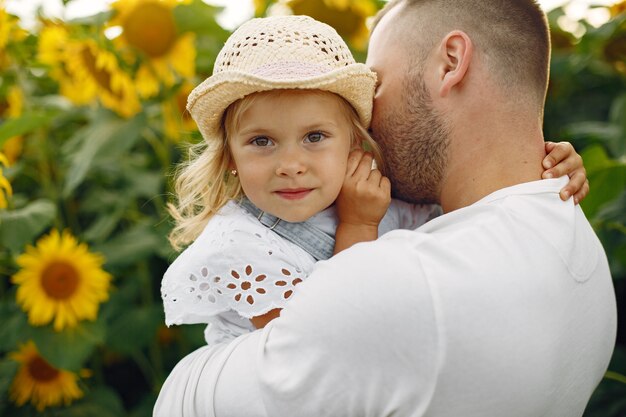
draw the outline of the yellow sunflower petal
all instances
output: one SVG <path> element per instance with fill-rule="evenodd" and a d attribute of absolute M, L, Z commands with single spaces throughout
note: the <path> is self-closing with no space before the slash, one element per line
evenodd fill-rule
<path fill-rule="evenodd" d="M 32 341 L 21 346 L 18 351 L 10 353 L 9 357 L 18 362 L 20 367 L 10 387 L 9 395 L 12 401 L 20 407 L 29 401 L 40 413 L 49 406 L 68 405 L 75 400 L 82 397 L 83 393 L 78 386 L 78 375 L 74 373 L 51 366 L 44 358 L 40 356 L 34 343 Z"/>
<path fill-rule="evenodd" d="M 177 58 L 172 60 L 172 65 L 176 72 L 182 76 L 188 78 L 195 76 L 195 61 L 196 57 L 195 40 L 195 35 L 191 33 L 186 34 L 181 36 L 175 46 L 172 52 L 172 56 Z"/>
<path fill-rule="evenodd" d="M 4 154 L 0 153 L 0 209 L 5 209 L 8 205 L 7 197 L 12 197 L 12 188 L 10 183 L 3 173 L 2 166 L 9 166 L 9 161 Z"/>
<path fill-rule="evenodd" d="M 195 36 L 190 33 L 179 33 L 174 17 L 173 10 L 176 6 L 189 3 L 189 0 L 119 0 L 111 5 L 116 12 L 115 18 L 111 20 L 111 25 L 121 27 L 122 33 L 116 40 L 116 44 L 122 50 L 133 50 L 139 52 L 139 57 L 143 61 L 136 76 L 136 84 L 140 95 L 145 98 L 154 96 L 158 91 L 161 83 L 168 87 L 174 85 L 178 77 L 191 78 L 195 73 Z"/>
<path fill-rule="evenodd" d="M 111 276 L 102 269 L 103 257 L 90 253 L 86 244 L 80 243 L 67 231 L 62 234 L 54 229 L 50 234 L 40 239 L 35 247 L 29 246 L 24 253 L 17 258 L 17 264 L 21 268 L 12 278 L 12 282 L 18 286 L 16 296 L 17 302 L 28 315 L 29 321 L 32 325 L 44 325 L 52 322 L 54 329 L 60 331 L 68 327 L 75 327 L 80 320 L 96 320 L 100 303 L 108 299 Z"/>

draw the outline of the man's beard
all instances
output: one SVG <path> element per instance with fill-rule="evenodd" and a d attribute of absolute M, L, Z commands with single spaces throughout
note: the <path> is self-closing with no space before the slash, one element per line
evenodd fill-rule
<path fill-rule="evenodd" d="M 413 203 L 439 203 L 442 180 L 446 169 L 449 134 L 447 127 L 432 106 L 431 98 L 421 74 L 415 76 L 408 76 L 403 83 L 402 95 L 399 99 L 399 106 L 382 116 L 373 133 L 375 138 L 380 145 L 387 169 L 386 174 L 392 183 L 392 195 L 396 198 Z"/>

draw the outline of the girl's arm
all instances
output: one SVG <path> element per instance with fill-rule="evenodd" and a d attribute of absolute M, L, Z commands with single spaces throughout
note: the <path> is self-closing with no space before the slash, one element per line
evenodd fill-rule
<path fill-rule="evenodd" d="M 258 329 L 265 327 L 265 325 L 275 318 L 279 317 L 280 315 L 281 308 L 278 308 L 271 310 L 263 315 L 250 318 L 251 323 Z"/>
<path fill-rule="evenodd" d="M 391 185 L 389 179 L 383 176 L 379 170 L 372 167 L 374 157 L 369 153 L 358 149 L 352 151 L 349 157 L 346 175 L 342 189 L 335 203 L 339 219 L 335 237 L 335 243 L 334 254 L 338 253 L 356 243 L 375 240 L 378 236 L 378 225 L 385 214 L 391 201 Z"/>
<path fill-rule="evenodd" d="M 565 201 L 573 195 L 575 204 L 577 204 L 585 198 L 589 191 L 589 183 L 587 180 L 586 173 L 581 156 L 577 153 L 572 145 L 568 142 L 561 142 L 557 143 L 551 142 L 545 142 L 545 148 L 547 155 L 543 161 L 543 166 L 545 170 L 543 174 L 543 179 L 553 178 L 557 178 L 567 174 L 570 178 L 569 183 L 561 190 L 560 195 L 561 199 Z"/>

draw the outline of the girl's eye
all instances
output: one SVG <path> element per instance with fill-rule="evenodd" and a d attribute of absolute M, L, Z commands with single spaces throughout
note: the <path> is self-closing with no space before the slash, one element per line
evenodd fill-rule
<path fill-rule="evenodd" d="M 261 136 L 254 138 L 251 142 L 253 145 L 261 147 L 271 146 L 273 143 L 270 139 L 264 136 Z"/>
<path fill-rule="evenodd" d="M 321 132 L 310 132 L 306 137 L 305 142 L 314 143 L 321 142 L 326 136 Z"/>

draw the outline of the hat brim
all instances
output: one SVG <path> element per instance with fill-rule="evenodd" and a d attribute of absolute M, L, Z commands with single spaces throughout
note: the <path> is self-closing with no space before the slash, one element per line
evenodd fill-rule
<path fill-rule="evenodd" d="M 253 93 L 280 89 L 322 90 L 334 93 L 346 99 L 355 109 L 361 122 L 366 127 L 370 126 L 374 92 L 376 84 L 376 75 L 365 64 L 356 63 L 316 76 L 303 79 L 269 79 L 238 71 L 225 71 L 215 74 L 194 89 L 188 99 L 187 108 L 206 140 L 219 137 L 223 114 L 229 105 L 242 98 Z"/>

